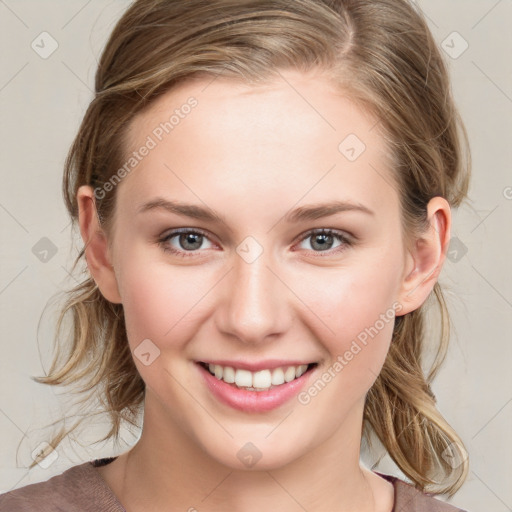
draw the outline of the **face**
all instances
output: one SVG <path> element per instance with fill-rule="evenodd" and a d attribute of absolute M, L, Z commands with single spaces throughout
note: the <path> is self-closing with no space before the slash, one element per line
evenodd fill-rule
<path fill-rule="evenodd" d="M 364 398 L 381 369 L 390 344 L 395 314 L 400 312 L 400 289 L 407 272 L 399 200 L 386 159 L 386 148 L 375 121 L 321 76 L 286 72 L 285 79 L 253 87 L 221 78 L 190 82 L 170 91 L 134 120 L 130 127 L 128 156 L 138 160 L 117 187 L 117 202 L 110 242 L 118 289 L 124 309 L 129 341 L 137 368 L 147 387 L 145 422 L 158 422 L 159 426 L 182 434 L 210 457 L 228 466 L 242 468 L 244 451 L 263 454 L 258 468 L 274 468 L 286 464 L 336 438 L 338 442 L 348 427 L 360 432 Z"/>

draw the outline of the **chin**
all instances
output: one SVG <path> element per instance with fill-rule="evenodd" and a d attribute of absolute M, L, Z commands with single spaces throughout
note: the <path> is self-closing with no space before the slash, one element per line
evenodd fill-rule
<path fill-rule="evenodd" d="M 286 444 L 280 439 L 272 440 L 268 438 L 269 428 L 265 425 L 265 434 L 251 435 L 250 430 L 246 424 L 245 429 L 247 435 L 239 436 L 227 441 L 211 444 L 211 440 L 203 445 L 203 449 L 209 456 L 220 464 L 233 470 L 258 471 L 268 471 L 280 469 L 295 461 L 308 451 L 308 447 L 304 444 L 304 437 L 300 435 L 296 440 L 285 432 Z"/>

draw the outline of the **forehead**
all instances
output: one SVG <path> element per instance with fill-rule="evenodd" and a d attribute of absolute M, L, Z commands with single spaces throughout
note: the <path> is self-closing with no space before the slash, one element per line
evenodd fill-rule
<path fill-rule="evenodd" d="M 253 200 L 259 204 L 271 204 L 280 198 L 283 205 L 289 207 L 303 197 L 312 202 L 334 199 L 356 200 L 373 206 L 397 199 L 390 170 L 388 149 L 380 133 L 377 120 L 356 105 L 322 76 L 289 72 L 270 82 L 254 85 L 224 78 L 205 78 L 184 83 L 166 93 L 132 121 L 128 133 L 127 156 L 145 146 L 152 146 L 122 184 L 133 201 L 164 192 L 193 200 L 213 201 L 216 192 L 222 190 L 224 196 L 233 198 L 242 193 L 247 204 Z"/>

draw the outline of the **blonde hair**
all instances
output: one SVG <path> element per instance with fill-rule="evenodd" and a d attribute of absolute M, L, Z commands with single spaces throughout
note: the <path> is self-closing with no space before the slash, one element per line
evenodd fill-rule
<path fill-rule="evenodd" d="M 470 166 L 468 137 L 453 100 L 446 65 L 421 12 L 408 0 L 136 0 L 117 23 L 103 52 L 96 75 L 94 95 L 66 160 L 63 186 L 67 208 L 76 225 L 78 212 L 76 195 L 79 186 L 103 187 L 124 163 L 128 127 L 133 117 L 172 87 L 194 77 L 222 76 L 254 83 L 273 79 L 283 69 L 322 70 L 352 99 L 376 117 L 392 154 L 394 174 L 401 199 L 403 226 L 407 234 L 419 232 L 426 227 L 426 205 L 432 197 L 443 196 L 456 208 L 467 195 Z M 433 365 L 426 376 L 421 366 L 425 346 L 424 307 L 396 319 L 391 346 L 382 371 L 367 395 L 363 426 L 365 434 L 374 431 L 400 469 L 422 490 L 452 495 L 462 484 L 469 470 L 463 443 L 438 410 L 430 384 L 445 356 L 450 334 L 448 312 L 440 286 L 436 283 L 432 296 L 440 307 L 442 328 Z M 117 439 L 123 420 L 134 424 L 143 404 L 145 386 L 133 361 L 127 340 L 122 306 L 108 302 L 100 293 L 93 280 L 89 277 L 69 292 L 58 323 L 58 334 L 62 332 L 65 318 L 71 319 L 72 328 L 55 352 L 49 375 L 34 380 L 51 385 L 73 385 L 86 402 L 98 394 L 103 410 L 109 414 L 111 428 L 105 439 Z M 113 216 L 115 186 L 111 192 L 96 198 L 97 212 L 106 230 Z M 462 462 L 455 468 L 442 455 L 448 449 L 456 452 Z M 70 430 L 63 429 L 50 444 L 55 448 Z M 74 264 L 83 261 L 83 249 Z"/>

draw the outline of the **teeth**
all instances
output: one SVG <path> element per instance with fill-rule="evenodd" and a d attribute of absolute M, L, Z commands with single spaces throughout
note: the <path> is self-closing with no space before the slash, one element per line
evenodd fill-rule
<path fill-rule="evenodd" d="M 239 369 L 237 369 L 235 373 L 235 382 L 238 387 L 251 387 L 253 384 L 252 374 L 250 371 Z M 218 366 L 217 364 L 216 367 Z"/>
<path fill-rule="evenodd" d="M 262 391 L 270 389 L 272 386 L 276 386 L 290 382 L 304 374 L 308 367 L 308 365 L 291 366 L 269 370 L 269 369 L 253 372 L 242 369 L 235 369 L 231 367 L 223 367 L 219 365 L 209 364 L 208 368 L 211 374 L 215 375 L 216 378 L 230 384 L 234 384 L 240 388 L 245 388 L 252 391 Z"/>
<path fill-rule="evenodd" d="M 227 383 L 234 383 L 235 381 L 235 370 L 231 367 L 224 367 L 223 374 L 223 380 Z"/>
<path fill-rule="evenodd" d="M 289 367 L 288 367 L 284 373 L 284 378 L 287 383 L 290 382 L 295 379 L 296 375 L 296 371 L 295 367 L 291 366 Z"/>
<path fill-rule="evenodd" d="M 297 366 L 296 375 L 297 378 L 301 376 L 307 369 L 307 365 L 300 365 L 298 368 Z"/>
<path fill-rule="evenodd" d="M 264 370 L 256 372 L 252 375 L 253 382 L 252 386 L 256 388 L 270 388 L 271 384 L 271 374 L 270 370 Z"/>
<path fill-rule="evenodd" d="M 274 385 L 280 385 L 284 383 L 285 382 L 284 373 L 282 368 L 278 368 L 274 370 L 273 370 L 271 378 L 271 384 Z"/>

